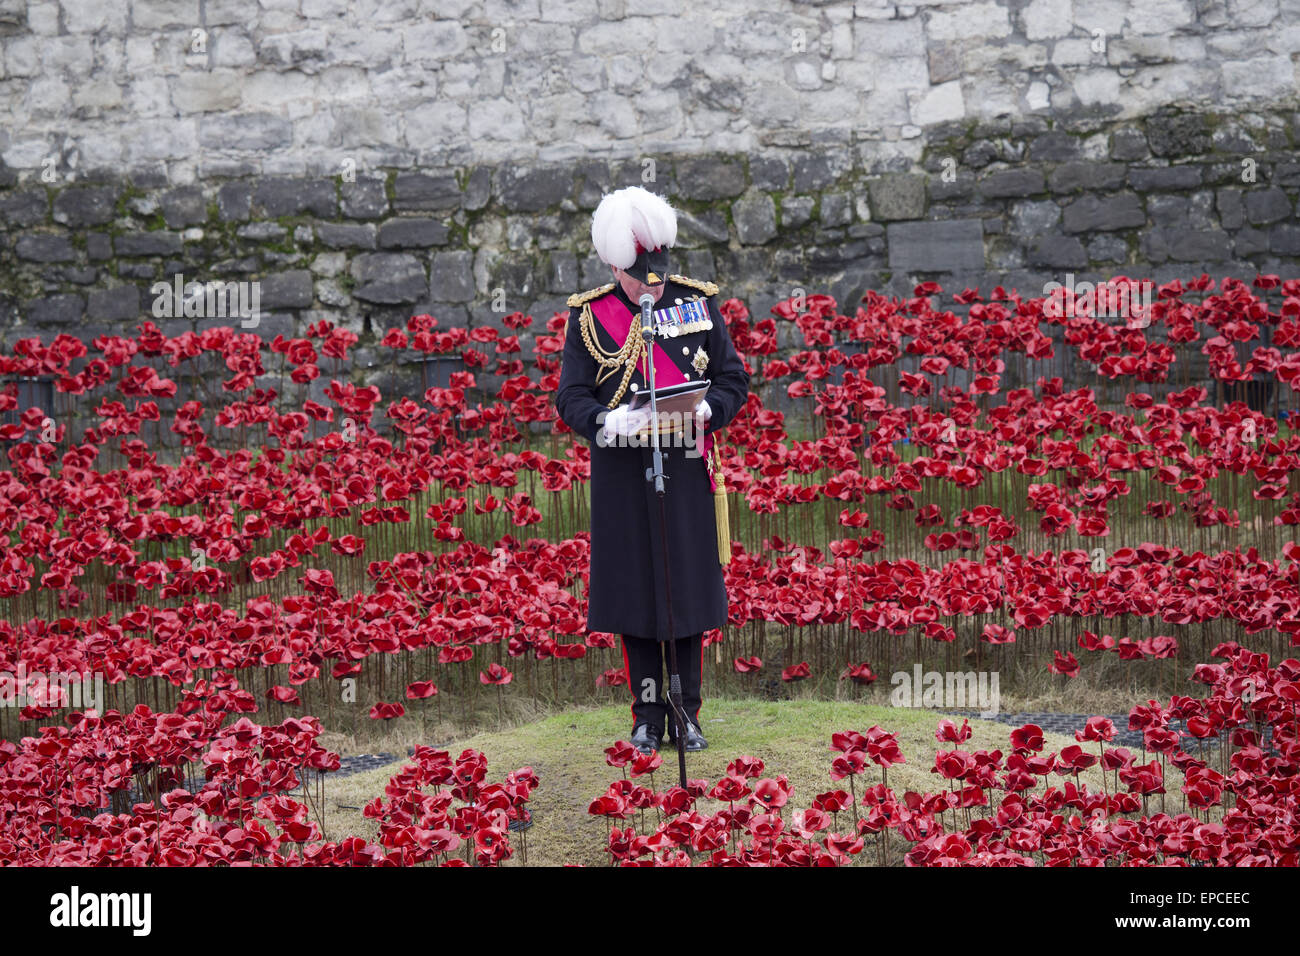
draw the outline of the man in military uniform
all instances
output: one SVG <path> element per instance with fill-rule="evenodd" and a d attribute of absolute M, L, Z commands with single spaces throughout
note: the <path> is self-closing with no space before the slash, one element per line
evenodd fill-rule
<path fill-rule="evenodd" d="M 717 285 L 668 272 L 676 231 L 676 214 L 664 199 L 638 186 L 605 195 L 593 216 L 592 236 L 597 255 L 612 268 L 614 282 L 570 297 L 561 375 L 555 402 L 560 419 L 591 443 L 591 536 L 587 626 L 591 631 L 620 634 L 632 701 L 632 743 L 645 753 L 660 748 L 665 729 L 672 741 L 674 726 L 664 679 L 667 640 L 675 640 L 687 724 L 685 747 L 697 751 L 707 746 L 699 725 L 704 631 L 724 626 L 729 609 L 721 565 L 730 559 L 723 481 L 712 436 L 739 414 L 748 396 L 749 374 L 733 344 L 716 303 Z M 660 423 L 666 490 L 664 501 L 673 624 L 671 635 L 665 603 L 664 548 L 654 484 L 645 477 L 653 459 L 648 412 L 629 410 L 631 396 L 649 386 L 639 300 L 647 291 L 654 299 L 654 376 L 658 388 L 686 381 L 711 381 L 706 397 L 696 408 L 696 428 L 676 429 Z"/>

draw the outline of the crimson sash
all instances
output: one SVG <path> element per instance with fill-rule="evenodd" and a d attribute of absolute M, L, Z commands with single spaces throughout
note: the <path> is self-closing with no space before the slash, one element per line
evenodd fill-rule
<path fill-rule="evenodd" d="M 626 341 L 635 313 L 631 312 L 615 295 L 609 294 L 596 299 L 590 303 L 592 315 L 613 340 L 616 346 L 622 346 Z M 657 334 L 653 343 L 655 382 L 651 387 L 667 387 L 687 382 L 688 378 L 659 344 Z M 706 434 L 696 440 L 707 465 L 711 466 L 712 435 Z M 711 490 L 716 488 L 712 467 L 707 467 Z M 644 354 L 639 365 L 639 370 L 648 381 Z"/>

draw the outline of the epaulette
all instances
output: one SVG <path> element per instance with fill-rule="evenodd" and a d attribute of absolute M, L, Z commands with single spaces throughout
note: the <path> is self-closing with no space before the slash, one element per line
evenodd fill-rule
<path fill-rule="evenodd" d="M 615 284 L 612 282 L 599 287 L 582 292 L 573 294 L 566 300 L 569 307 L 579 307 L 587 302 L 599 297 L 614 289 Z"/>
<path fill-rule="evenodd" d="M 717 294 L 719 290 L 717 285 L 710 281 L 699 280 L 684 276 L 675 274 L 667 276 L 669 279 L 679 283 L 696 289 L 708 296 L 712 296 Z"/>

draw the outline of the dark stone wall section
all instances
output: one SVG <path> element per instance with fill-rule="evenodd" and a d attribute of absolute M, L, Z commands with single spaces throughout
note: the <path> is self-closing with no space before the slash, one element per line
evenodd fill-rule
<path fill-rule="evenodd" d="M 949 295 L 972 285 L 987 293 L 995 284 L 1039 296 L 1048 282 L 1095 280 L 1121 274 L 1163 281 L 1205 273 L 1251 279 L 1259 271 L 1299 276 L 1300 114 L 1287 112 L 1239 116 L 1165 110 L 1138 121 L 1037 119 L 927 126 L 920 163 L 878 160 L 861 148 L 768 149 L 757 155 L 684 156 L 655 163 L 658 181 L 643 182 L 640 161 L 584 159 L 575 163 L 393 170 L 349 182 L 335 178 L 238 178 L 172 187 L 152 175 L 123 181 L 92 173 L 66 184 L 40 182 L 0 166 L 0 332 L 8 344 L 21 337 L 126 332 L 148 318 L 169 334 L 232 321 L 218 318 L 155 317 L 153 283 L 259 281 L 262 313 L 255 330 L 266 338 L 301 334 L 309 323 L 328 318 L 361 336 L 352 361 L 355 378 L 370 377 L 382 333 L 417 313 L 435 314 L 442 325 L 503 326 L 504 316 L 522 310 L 542 322 L 563 307 L 567 294 L 608 281 L 609 273 L 590 249 L 590 214 L 604 191 L 638 183 L 668 196 L 681 212 L 675 271 L 717 281 L 725 295 L 743 296 L 756 316 L 799 291 L 831 293 L 850 312 L 866 289 L 907 296 L 919 281 L 937 280 Z"/>

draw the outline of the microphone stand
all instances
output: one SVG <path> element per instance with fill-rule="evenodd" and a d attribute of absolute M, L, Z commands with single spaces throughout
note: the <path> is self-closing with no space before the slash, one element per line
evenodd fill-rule
<path fill-rule="evenodd" d="M 665 478 L 660 440 L 654 368 L 654 347 L 655 331 L 652 326 L 651 312 L 655 300 L 648 292 L 640 297 L 642 324 L 642 336 L 645 347 L 650 394 L 653 465 L 646 469 L 646 480 L 653 482 L 657 498 L 662 547 L 670 668 L 669 701 L 672 719 L 675 723 L 680 783 L 683 790 L 687 787 L 685 750 L 686 720 L 682 703 L 682 692 L 673 624 L 669 552 L 665 505 Z"/>

